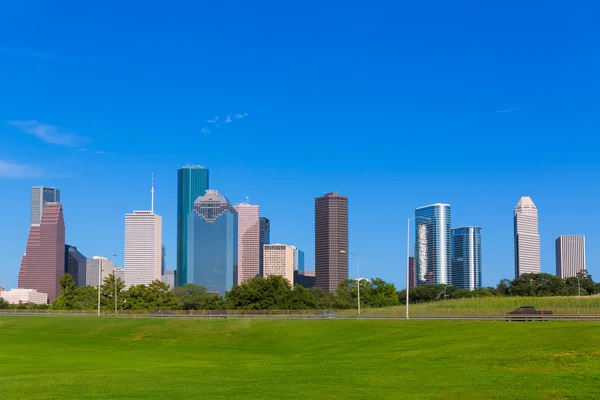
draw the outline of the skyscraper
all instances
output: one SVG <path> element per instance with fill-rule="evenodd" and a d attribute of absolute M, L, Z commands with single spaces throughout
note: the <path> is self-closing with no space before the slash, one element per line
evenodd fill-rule
<path fill-rule="evenodd" d="M 49 302 L 57 298 L 59 293 L 59 281 L 65 270 L 65 225 L 61 203 L 48 202 L 44 206 L 39 224 L 31 225 L 26 250 L 18 277 L 18 287 L 22 289 L 35 289 L 41 293 L 47 293 Z"/>
<path fill-rule="evenodd" d="M 238 214 L 238 264 L 237 273 L 234 279 L 234 284 L 240 284 L 252 277 L 259 276 L 260 268 L 259 257 L 260 249 L 259 224 L 259 206 L 246 203 L 242 203 L 235 206 L 234 207 Z"/>
<path fill-rule="evenodd" d="M 296 247 L 295 246 L 294 263 L 294 270 L 296 271 L 300 271 L 302 274 L 305 270 L 305 260 L 304 262 L 305 257 L 304 252 Z"/>
<path fill-rule="evenodd" d="M 31 188 L 31 198 L 30 221 L 30 225 L 39 225 L 41 221 L 42 213 L 43 208 L 46 203 L 56 203 L 60 202 L 60 191 L 55 188 L 40 186 L 35 186 Z"/>
<path fill-rule="evenodd" d="M 161 280 L 162 260 L 162 218 L 151 210 L 149 211 L 135 211 L 125 216 L 125 246 L 124 259 L 125 279 L 126 289 L 133 285 L 148 284 L 155 280 Z"/>
<path fill-rule="evenodd" d="M 556 252 L 556 276 L 563 278 L 563 279 L 576 276 L 581 271 L 586 269 L 585 244 L 585 236 L 581 235 L 561 235 L 555 240 Z"/>
<path fill-rule="evenodd" d="M 106 278 L 113 274 L 113 272 L 115 269 L 114 263 L 105 257 L 99 256 L 93 256 L 93 258 L 87 259 L 86 264 L 86 281 L 85 285 L 88 286 L 97 287 L 99 283 L 102 284 Z"/>
<path fill-rule="evenodd" d="M 412 288 L 417 286 L 416 279 L 416 265 L 414 256 L 410 256 L 412 257 L 409 257 L 409 287 Z"/>
<path fill-rule="evenodd" d="M 337 193 L 329 193 L 315 199 L 315 264 L 316 286 L 328 292 L 334 292 L 342 281 L 348 278 L 348 255 L 340 252 L 348 250 L 348 200 L 346 196 L 341 196 Z"/>
<path fill-rule="evenodd" d="M 193 166 L 187 165 L 178 170 L 177 217 L 177 274 L 179 286 L 187 283 L 187 265 L 188 255 L 187 251 L 188 239 L 188 231 L 187 227 L 188 217 L 194 209 L 194 203 L 198 197 L 203 196 L 209 188 L 209 170 L 201 166 Z"/>
<path fill-rule="evenodd" d="M 514 240 L 515 272 L 515 278 L 518 278 L 521 274 L 528 273 L 540 273 L 540 239 L 538 229 L 538 210 L 530 197 L 522 197 L 518 203 L 514 210 Z"/>
<path fill-rule="evenodd" d="M 86 262 L 87 258 L 83 254 L 78 251 L 77 247 L 69 245 L 65 245 L 65 273 L 69 273 L 73 278 L 78 288 L 86 285 Z"/>
<path fill-rule="evenodd" d="M 294 264 L 296 247 L 283 244 L 268 244 L 264 246 L 264 276 L 265 278 L 276 275 L 284 277 L 289 281 L 290 285 L 294 285 Z"/>
<path fill-rule="evenodd" d="M 417 286 L 421 286 L 427 284 L 443 284 L 450 285 L 452 281 L 451 260 L 451 234 L 450 230 L 451 222 L 451 210 L 450 205 L 438 203 L 417 208 L 415 212 L 416 246 L 415 260 L 417 272 Z"/>
<path fill-rule="evenodd" d="M 452 229 L 452 285 L 459 289 L 473 290 L 481 287 L 481 228 L 477 227 L 462 227 Z"/>
<path fill-rule="evenodd" d="M 188 240 L 187 249 L 187 276 L 184 282 L 198 284 L 204 286 L 209 292 L 218 293 L 222 296 L 233 287 L 234 273 L 237 269 L 238 257 L 238 213 L 228 200 L 216 190 L 207 190 L 205 194 L 195 201 L 194 211 L 188 215 L 187 228 L 187 236 Z"/>
<path fill-rule="evenodd" d="M 264 258 L 263 260 L 264 244 L 270 244 L 270 220 L 264 217 L 260 217 L 260 221 L 259 244 L 259 276 L 263 276 L 263 266 Z"/>

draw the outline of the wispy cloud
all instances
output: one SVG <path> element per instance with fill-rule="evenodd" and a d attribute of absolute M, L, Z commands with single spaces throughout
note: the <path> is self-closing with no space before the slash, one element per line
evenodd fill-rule
<path fill-rule="evenodd" d="M 26 178 L 37 178 L 43 176 L 40 170 L 34 167 L 28 165 L 12 163 L 7 161 L 0 160 L 0 177 L 5 178 L 15 178 L 19 179 Z"/>
<path fill-rule="evenodd" d="M 24 49 L 5 46 L 0 46 L 0 53 L 9 53 L 23 55 L 31 57 L 40 58 L 51 58 L 54 56 L 52 55 L 47 53 L 32 51 Z"/>
<path fill-rule="evenodd" d="M 503 109 L 499 109 L 495 111 L 498 113 L 506 113 L 520 110 L 523 108 L 521 107 L 511 107 L 513 108 Z"/>
<path fill-rule="evenodd" d="M 65 146 L 77 146 L 87 141 L 87 139 L 70 133 L 60 127 L 41 123 L 36 120 L 25 120 L 21 121 L 8 121 L 9 124 L 19 129 L 23 132 L 35 136 L 39 139 L 47 143 Z"/>
<path fill-rule="evenodd" d="M 202 128 L 201 131 L 204 134 L 208 134 L 210 133 L 210 129 L 209 131 L 208 126 L 207 128 L 206 126 Z"/>

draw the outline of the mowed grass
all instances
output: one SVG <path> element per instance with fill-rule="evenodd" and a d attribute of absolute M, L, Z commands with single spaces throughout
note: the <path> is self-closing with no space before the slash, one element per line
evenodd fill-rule
<path fill-rule="evenodd" d="M 2 399 L 385 399 L 545 399 L 549 398 L 590 399 L 600 397 L 600 323 L 562 322 L 519 323 L 498 321 L 494 322 L 355 320 L 268 320 L 222 319 L 217 320 L 69 317 L 0 317 L 0 395 Z"/>

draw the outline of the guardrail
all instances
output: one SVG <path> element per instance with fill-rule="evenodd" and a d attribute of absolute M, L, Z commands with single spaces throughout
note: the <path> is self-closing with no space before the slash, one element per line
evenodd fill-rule
<path fill-rule="evenodd" d="M 141 311 L 122 313 L 101 312 L 101 317 L 122 318 L 184 318 L 207 319 L 313 319 L 321 320 L 326 319 L 379 320 L 383 319 L 390 320 L 406 320 L 405 316 L 398 314 L 363 314 L 359 315 L 353 314 L 316 314 L 312 312 L 294 312 L 290 311 L 285 313 L 269 311 L 261 312 L 248 312 L 238 311 L 234 312 L 230 311 L 224 311 L 181 313 L 168 311 L 156 312 L 145 312 Z M 475 321 L 503 321 L 514 322 L 555 321 L 583 321 L 600 322 L 600 314 L 579 314 L 525 315 L 489 314 L 416 314 L 408 316 L 410 320 L 452 320 Z M 97 317 L 97 313 L 72 311 L 66 312 L 58 312 L 47 310 L 0 310 L 0 316 L 37 316 L 60 317 L 72 316 L 85 317 Z"/>

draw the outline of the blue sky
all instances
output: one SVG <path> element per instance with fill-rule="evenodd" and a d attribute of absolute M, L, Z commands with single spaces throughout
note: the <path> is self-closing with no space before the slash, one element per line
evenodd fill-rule
<path fill-rule="evenodd" d="M 176 169 L 189 162 L 210 168 L 211 185 L 237 204 L 248 196 L 272 222 L 272 240 L 297 245 L 305 251 L 307 268 L 314 266 L 314 197 L 335 190 L 349 197 L 351 251 L 360 254 L 362 276 L 378 276 L 404 287 L 406 221 L 418 206 L 439 202 L 452 204 L 452 226 L 477 225 L 482 227 L 484 285 L 495 285 L 500 279 L 513 277 L 512 210 L 521 196 L 531 196 L 539 209 L 543 272 L 554 272 L 554 239 L 561 234 L 586 234 L 589 271 L 600 279 L 598 191 L 600 28 L 597 23 L 600 6 L 593 1 L 567 2 L 550 1 L 456 2 L 336 1 L 104 2 L 92 5 L 74 1 L 25 1 L 0 3 L 0 222 L 0 285 L 14 287 L 28 232 L 30 186 L 41 184 L 61 188 L 69 242 L 88 256 L 117 254 L 117 263 L 122 264 L 125 213 L 150 207 L 151 171 L 156 175 L 156 212 L 163 216 L 163 240 L 168 248 L 168 268 L 175 268 L 176 218 Z"/>

